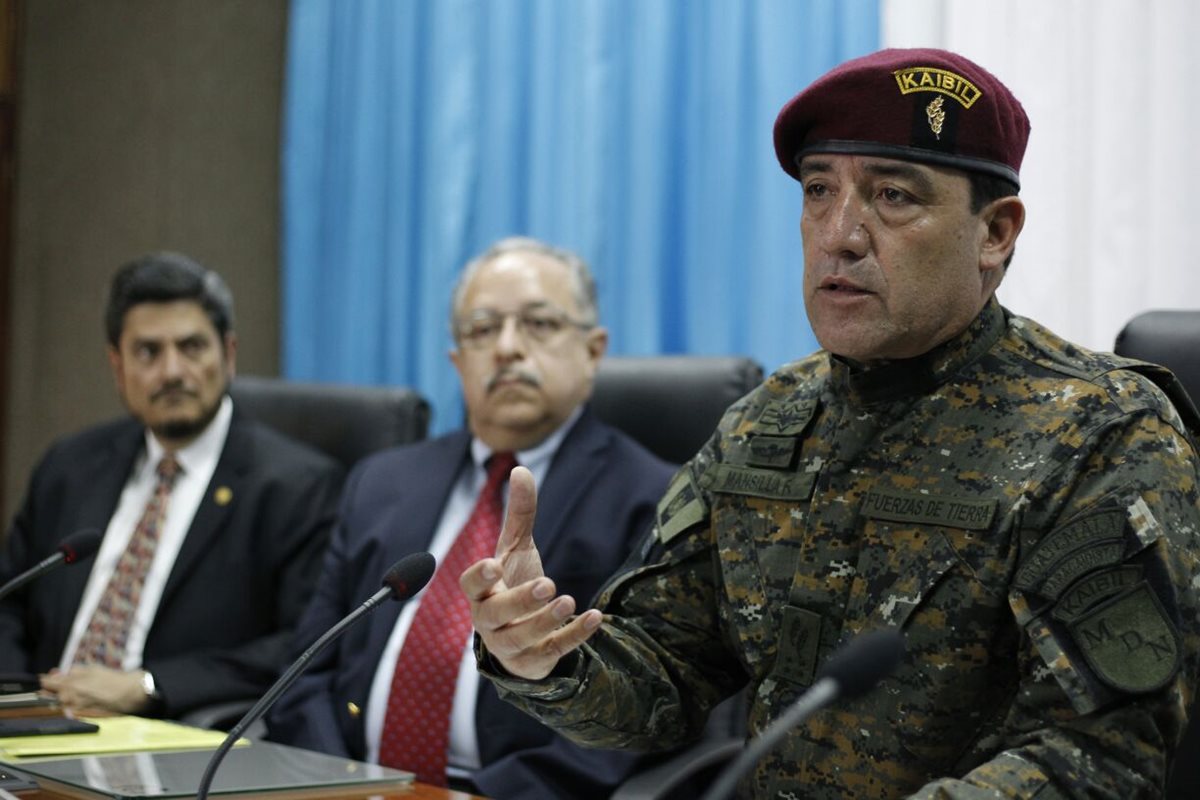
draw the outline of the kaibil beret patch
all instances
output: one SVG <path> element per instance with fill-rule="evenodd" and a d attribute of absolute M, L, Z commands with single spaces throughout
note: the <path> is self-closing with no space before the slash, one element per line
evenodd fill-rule
<path fill-rule="evenodd" d="M 799 159 L 814 153 L 863 154 L 953 167 L 999 176 L 1019 186 L 1019 170 L 1031 127 L 1021 104 L 995 76 L 961 55 L 938 49 L 888 49 L 846 62 L 820 77 L 785 105 L 775 122 L 774 139 L 778 161 L 787 173 L 798 179 Z"/>

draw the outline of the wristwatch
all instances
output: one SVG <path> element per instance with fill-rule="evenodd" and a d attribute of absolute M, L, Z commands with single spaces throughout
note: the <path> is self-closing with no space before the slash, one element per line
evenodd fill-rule
<path fill-rule="evenodd" d="M 141 673 L 141 685 L 144 693 L 148 700 L 157 701 L 161 699 L 161 696 L 157 689 L 153 675 L 148 671 L 143 669 Z"/>

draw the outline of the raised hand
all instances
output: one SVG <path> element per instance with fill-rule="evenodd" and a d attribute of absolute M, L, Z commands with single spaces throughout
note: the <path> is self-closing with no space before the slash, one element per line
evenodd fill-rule
<path fill-rule="evenodd" d="M 552 671 L 560 658 L 586 641 L 601 624 L 602 614 L 593 608 L 563 624 L 575 612 L 575 599 L 567 595 L 557 595 L 553 581 L 545 577 L 540 556 L 532 537 L 536 508 L 536 491 L 531 473 L 526 468 L 517 466 L 510 476 L 508 509 L 494 557 L 479 561 L 463 573 L 459 583 L 470 600 L 473 624 L 491 655 L 512 675 L 532 680 L 541 679 Z"/>

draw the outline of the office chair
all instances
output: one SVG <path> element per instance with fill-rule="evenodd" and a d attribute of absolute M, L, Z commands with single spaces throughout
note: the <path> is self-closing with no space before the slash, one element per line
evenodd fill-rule
<path fill-rule="evenodd" d="M 763 368 L 751 358 L 738 356 L 718 356 L 669 355 L 665 356 L 609 356 L 600 362 L 590 406 L 600 419 L 626 433 L 664 460 L 679 464 L 691 458 L 711 436 L 726 408 L 763 381 Z M 722 766 L 742 749 L 746 727 L 746 699 L 741 693 L 712 710 L 702 739 L 631 776 L 617 789 L 610 800 L 663 800 L 694 796 Z"/>
<path fill-rule="evenodd" d="M 293 438 L 308 444 L 332 457 L 348 469 L 364 456 L 386 447 L 423 440 L 426 436 L 430 417 L 430 405 L 420 394 L 408 388 L 355 385 L 303 383 L 262 376 L 238 376 L 232 382 L 230 393 L 236 407 L 250 416 Z"/>
<path fill-rule="evenodd" d="M 278 378 L 257 376 L 238 376 L 232 382 L 229 392 L 238 411 L 325 453 L 349 470 L 360 458 L 387 447 L 425 439 L 430 417 L 430 405 L 421 395 L 407 388 L 293 382 Z M 257 698 L 212 704 L 183 714 L 182 721 L 198 727 L 226 730 L 236 724 Z M 259 737 L 266 728 L 259 722 L 246 733 L 251 738 Z"/>
<path fill-rule="evenodd" d="M 764 377 L 762 367 L 751 358 L 742 356 L 665 355 L 661 356 L 608 356 L 601 361 L 596 374 L 591 408 L 601 420 L 626 433 L 664 460 L 681 464 L 694 455 L 713 433 L 725 409 L 760 383 Z"/>
<path fill-rule="evenodd" d="M 1200 310 L 1151 310 L 1133 317 L 1117 336 L 1113 351 L 1119 355 L 1160 364 L 1172 370 L 1193 402 L 1200 398 Z M 1177 751 L 1168 782 L 1165 800 L 1193 800 L 1200 796 L 1200 700 L 1196 700 L 1189 710 L 1189 724 Z M 1183 402 L 1173 397 L 1173 402 Z"/>
<path fill-rule="evenodd" d="M 1117 336 L 1113 351 L 1119 355 L 1155 363 L 1166 367 L 1174 373 L 1194 404 L 1200 397 L 1200 310 L 1152 310 L 1136 315 L 1124 327 Z"/>

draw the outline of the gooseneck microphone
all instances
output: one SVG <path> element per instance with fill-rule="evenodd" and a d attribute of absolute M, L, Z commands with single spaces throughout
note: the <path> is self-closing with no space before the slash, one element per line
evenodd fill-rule
<path fill-rule="evenodd" d="M 302 653 L 298 658 L 228 733 L 211 757 L 201 778 L 197 792 L 197 800 L 206 800 L 217 768 L 225 755 L 250 726 L 261 717 L 311 662 L 313 658 L 349 627 L 386 600 L 406 600 L 421 590 L 435 573 L 436 561 L 429 552 L 419 552 L 407 556 L 394 564 L 382 579 L 383 587 L 353 611 L 328 630 Z"/>
<path fill-rule="evenodd" d="M 730 795 L 740 778 L 764 755 L 776 746 L 787 733 L 817 711 L 840 697 L 852 698 L 865 694 L 897 667 L 904 654 L 904 639 L 895 629 L 880 629 L 856 637 L 831 655 L 818 672 L 817 679 L 784 713 L 752 740 L 733 762 L 725 769 L 701 800 L 722 800 Z"/>
<path fill-rule="evenodd" d="M 101 533 L 94 529 L 84 529 L 72 533 L 59 543 L 55 553 L 43 560 L 33 567 L 18 575 L 0 587 L 0 598 L 4 597 L 44 574 L 62 566 L 73 564 L 90 556 L 98 550 L 102 537 Z"/>

